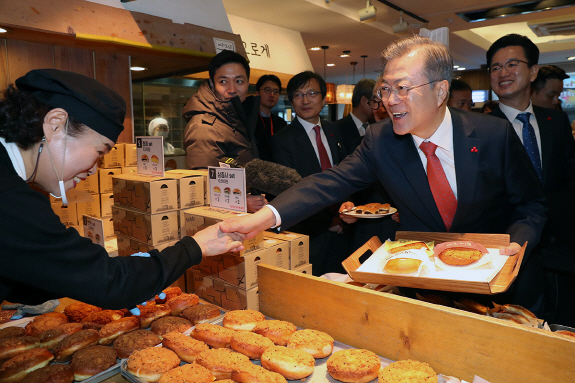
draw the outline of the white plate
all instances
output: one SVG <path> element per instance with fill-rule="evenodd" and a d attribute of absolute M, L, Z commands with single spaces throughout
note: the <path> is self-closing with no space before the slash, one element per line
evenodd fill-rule
<path fill-rule="evenodd" d="M 397 212 L 397 209 L 393 207 L 390 207 L 390 209 L 388 213 L 370 214 L 363 214 L 355 213 L 354 211 L 342 212 L 343 213 L 348 216 L 356 218 L 379 218 L 391 215 Z"/>

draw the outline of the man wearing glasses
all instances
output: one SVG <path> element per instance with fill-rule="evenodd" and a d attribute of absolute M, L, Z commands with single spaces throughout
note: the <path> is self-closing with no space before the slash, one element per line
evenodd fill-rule
<path fill-rule="evenodd" d="M 257 121 L 255 136 L 259 153 L 259 158 L 268 161 L 272 161 L 273 159 L 271 148 L 271 137 L 281 129 L 287 125 L 286 121 L 273 112 L 272 109 L 277 105 L 282 88 L 280 79 L 274 75 L 263 75 L 258 80 L 256 84 L 256 94 L 260 96 L 260 115 Z"/>

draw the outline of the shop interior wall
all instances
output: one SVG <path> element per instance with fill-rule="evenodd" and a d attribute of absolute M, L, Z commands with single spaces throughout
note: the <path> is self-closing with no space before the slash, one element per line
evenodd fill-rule
<path fill-rule="evenodd" d="M 30 70 L 51 68 L 70 71 L 82 74 L 95 79 L 114 90 L 124 98 L 127 108 L 123 134 L 118 138 L 118 142 L 133 142 L 132 104 L 131 99 L 130 56 L 126 55 L 101 52 L 78 48 L 44 44 L 12 39 L 0 38 L 0 89 L 5 89 L 9 84 L 13 84 L 16 79 L 24 75 Z"/>

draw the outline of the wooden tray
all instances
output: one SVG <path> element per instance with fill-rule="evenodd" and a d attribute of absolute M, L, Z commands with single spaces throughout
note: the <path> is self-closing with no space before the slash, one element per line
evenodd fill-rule
<path fill-rule="evenodd" d="M 375 252 L 382 244 L 378 238 L 374 236 L 341 264 L 353 280 L 357 282 L 436 290 L 473 293 L 489 295 L 501 293 L 507 290 L 518 274 L 527 244 L 527 241 L 518 253 L 508 259 L 501 271 L 494 276 L 490 282 L 476 282 L 446 279 L 394 275 L 356 271 L 361 265 L 360 257 L 368 251 Z M 398 231 L 395 239 L 403 239 L 418 240 L 428 242 L 433 241 L 437 243 L 466 240 L 480 243 L 489 248 L 509 245 L 509 234 L 471 234 L 451 233 L 417 232 Z"/>

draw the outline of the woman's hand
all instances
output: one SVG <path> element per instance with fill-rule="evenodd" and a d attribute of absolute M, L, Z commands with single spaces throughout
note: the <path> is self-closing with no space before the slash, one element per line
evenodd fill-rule
<path fill-rule="evenodd" d="M 244 250 L 243 242 L 245 235 L 237 233 L 225 233 L 221 231 L 220 226 L 224 223 L 222 222 L 208 227 L 196 233 L 193 237 L 201 248 L 203 256 L 213 256 L 232 251 L 239 251 Z"/>
<path fill-rule="evenodd" d="M 341 212 L 344 211 L 350 211 L 354 208 L 354 204 L 352 202 L 348 201 L 342 204 L 339 210 L 339 216 L 341 220 L 348 224 L 352 224 L 356 222 L 358 219 L 347 215 Z"/>

